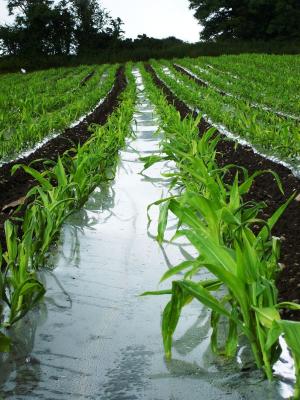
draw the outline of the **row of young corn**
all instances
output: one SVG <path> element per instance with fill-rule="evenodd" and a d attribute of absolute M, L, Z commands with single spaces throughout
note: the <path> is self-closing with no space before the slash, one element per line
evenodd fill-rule
<path fill-rule="evenodd" d="M 184 237 L 197 251 L 198 256 L 191 260 L 185 260 L 165 273 L 161 281 L 172 279 L 171 288 L 167 290 L 148 292 L 143 295 L 161 295 L 170 297 L 163 313 L 162 322 L 162 333 L 165 352 L 167 357 L 171 357 L 172 339 L 183 308 L 195 298 L 211 310 L 211 325 L 212 329 L 211 346 L 214 351 L 227 357 L 234 357 L 239 347 L 241 336 L 247 337 L 257 368 L 262 369 L 269 380 L 273 379 L 273 366 L 280 357 L 281 350 L 279 337 L 283 335 L 294 359 L 296 378 L 294 398 L 300 400 L 300 322 L 281 320 L 280 309 L 300 309 L 300 305 L 289 302 L 279 302 L 276 284 L 276 277 L 279 270 L 280 240 L 272 235 L 271 230 L 294 197 L 292 197 L 284 204 L 266 221 L 259 217 L 259 212 L 265 207 L 265 203 L 258 203 L 244 200 L 257 176 L 263 173 L 271 174 L 276 178 L 279 188 L 282 189 L 279 179 L 272 171 L 257 172 L 250 176 L 245 168 L 229 165 L 219 169 L 216 160 L 216 145 L 220 139 L 211 128 L 199 138 L 199 116 L 196 120 L 191 117 L 181 120 L 179 113 L 166 100 L 142 65 L 140 67 L 146 92 L 159 115 L 163 136 L 161 154 L 144 158 L 146 168 L 161 160 L 172 160 L 176 165 L 176 169 L 167 174 L 169 180 L 171 176 L 170 196 L 153 204 L 160 207 L 157 239 L 160 243 L 164 242 L 166 228 L 171 214 L 177 218 L 177 231 L 172 240 Z M 227 322 L 226 340 L 220 344 L 218 332 L 221 325 L 224 330 L 224 318 Z M 224 176 L 231 169 L 236 171 L 232 184 L 225 183 Z M 199 275 L 203 269 L 212 273 L 212 279 L 202 281 Z M 178 279 L 178 274 L 183 274 L 183 279 Z M 260 226 L 258 234 L 254 227 Z"/>
<path fill-rule="evenodd" d="M 286 119 L 294 121 L 300 123 L 300 116 L 276 109 L 272 106 L 267 105 L 263 103 L 251 100 L 251 96 L 247 96 L 242 89 L 239 93 L 237 87 L 235 87 L 235 91 L 231 89 L 232 83 L 225 80 L 223 86 L 218 79 L 211 79 L 211 69 L 208 71 L 204 70 L 200 67 L 191 63 L 190 60 L 183 59 L 179 62 L 173 64 L 178 71 L 183 73 L 194 78 L 200 85 L 205 87 L 209 87 L 222 96 L 231 97 L 242 101 L 247 103 L 252 108 L 258 109 L 274 114 L 278 116 L 282 119 Z M 248 88 L 248 94 L 251 90 Z M 251 87 L 251 82 L 249 83 Z"/>
<path fill-rule="evenodd" d="M 8 78 L 1 80 L 0 107 L 0 161 L 12 158 L 22 151 L 31 148 L 52 133 L 56 133 L 68 127 L 96 105 L 99 100 L 104 98 L 112 87 L 114 82 L 117 65 L 104 65 L 91 67 L 83 67 L 61 70 L 34 73 L 20 76 L 13 74 Z M 90 80 L 84 79 L 90 75 Z"/>
<path fill-rule="evenodd" d="M 153 61 L 152 65 L 156 73 L 177 96 L 191 107 L 199 110 L 202 115 L 205 112 L 206 119 L 210 119 L 213 124 L 222 126 L 226 130 L 250 143 L 258 150 L 270 156 L 276 156 L 280 159 L 287 162 L 297 170 L 300 165 L 300 139 L 299 122 L 289 119 L 283 119 L 274 113 L 259 109 L 253 108 L 249 103 L 233 97 L 223 96 L 210 87 L 200 87 L 194 80 L 179 72 L 173 67 L 172 63 L 167 61 L 161 62 Z"/>
<path fill-rule="evenodd" d="M 70 214 L 82 207 L 87 200 L 89 195 L 100 182 L 111 180 L 114 173 L 119 149 L 124 145 L 126 136 L 131 132 L 130 124 L 133 114 L 136 96 L 136 87 L 129 63 L 126 70 L 128 84 L 121 96 L 118 108 L 113 112 L 104 126 L 96 125 L 90 126 L 91 138 L 81 146 L 69 150 L 53 163 L 45 162 L 45 171 L 41 173 L 29 166 L 19 165 L 15 166 L 12 172 L 21 167 L 39 183 L 29 191 L 26 197 L 26 210 L 23 218 L 16 220 L 12 219 L 5 222 L 6 250 L 3 254 L 0 248 L 0 351 L 8 351 L 11 345 L 9 337 L 5 335 L 5 331 L 14 324 L 36 305 L 45 293 L 45 289 L 38 279 L 37 271 L 45 265 L 50 246 L 58 237 L 61 227 Z"/>
<path fill-rule="evenodd" d="M 298 93 L 300 89 L 300 60 L 299 56 L 279 56 L 252 54 L 243 54 L 241 55 L 236 55 L 216 57 L 203 57 L 195 59 L 177 59 L 176 63 L 184 65 L 188 68 L 194 67 L 195 73 L 211 85 L 231 94 L 242 97 L 246 100 L 263 105 L 284 113 L 294 115 L 300 117 L 299 108 L 300 102 Z"/>

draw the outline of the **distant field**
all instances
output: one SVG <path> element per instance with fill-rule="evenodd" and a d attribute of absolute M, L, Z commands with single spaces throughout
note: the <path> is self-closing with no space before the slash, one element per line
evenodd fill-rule
<path fill-rule="evenodd" d="M 170 61 L 155 61 L 151 63 L 158 75 L 174 92 L 178 97 L 203 114 L 211 121 L 252 144 L 261 151 L 283 159 L 298 167 L 300 152 L 300 56 L 281 56 L 244 54 L 237 56 L 206 57 L 178 59 Z M 2 75 L 0 82 L 0 160 L 10 159 L 24 150 L 30 149 L 50 134 L 54 134 L 64 129 L 90 110 L 108 91 L 113 83 L 116 66 L 84 66 L 73 68 L 63 68 L 27 74 L 12 74 Z"/>
<path fill-rule="evenodd" d="M 84 66 L 73 68 L 62 68 L 26 74 L 10 74 L 1 76 L 0 83 L 0 159 L 12 158 L 23 150 L 29 150 L 43 140 L 46 136 L 56 134 L 69 126 L 93 108 L 100 100 L 104 98 L 113 85 L 116 70 L 116 66 L 102 65 L 104 66 Z"/>
<path fill-rule="evenodd" d="M 173 61 L 157 61 L 152 64 L 159 77 L 168 85 L 178 97 L 188 103 L 191 107 L 196 109 L 214 124 L 249 142 L 262 151 L 270 155 L 274 155 L 298 166 L 300 153 L 300 56 L 243 55 L 240 56 L 203 57 L 196 59 L 180 59 Z"/>

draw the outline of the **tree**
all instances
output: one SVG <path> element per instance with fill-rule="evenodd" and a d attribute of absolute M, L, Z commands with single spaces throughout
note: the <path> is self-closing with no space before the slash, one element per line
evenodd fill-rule
<path fill-rule="evenodd" d="M 20 51 L 20 44 L 21 44 L 23 40 L 24 34 L 23 30 L 19 29 L 14 26 L 3 25 L 5 26 L 0 26 L 0 40 L 1 44 L 0 45 L 1 55 L 16 55 L 21 52 Z"/>
<path fill-rule="evenodd" d="M 95 50 L 98 51 L 107 46 L 113 41 L 120 40 L 122 36 L 123 32 L 121 28 L 122 24 L 123 24 L 120 18 L 112 19 L 107 11 L 101 6 L 97 0 L 69 0 L 73 7 L 74 18 L 76 22 L 75 36 L 77 41 L 78 54 L 88 53 Z"/>
<path fill-rule="evenodd" d="M 123 21 L 118 17 L 119 18 L 114 19 L 110 19 L 111 21 L 111 26 L 112 27 L 108 28 L 108 31 L 114 41 L 119 41 L 119 40 L 124 38 L 124 33 L 125 33 L 122 28 L 122 25 L 124 25 Z"/>
<path fill-rule="evenodd" d="M 0 51 L 5 54 L 16 55 L 20 55 L 28 57 L 32 57 L 44 55 L 67 55 L 76 53 L 81 55 L 85 53 L 96 52 L 109 46 L 113 46 L 121 40 L 123 34 L 122 27 L 122 22 L 120 18 L 115 19 L 111 18 L 108 12 L 99 4 L 98 0 L 62 0 L 58 1 L 50 0 L 6 0 L 10 15 L 15 15 L 15 23 L 11 26 L 5 25 L 0 27 Z"/>
<path fill-rule="evenodd" d="M 47 52 L 47 39 L 50 34 L 51 8 L 53 1 L 51 0 L 27 0 L 23 1 L 17 0 L 8 0 L 8 7 L 10 14 L 18 12 L 16 19 L 15 28 L 22 32 L 23 30 L 23 35 L 20 35 L 20 52 L 28 54 L 43 54 Z"/>
<path fill-rule="evenodd" d="M 51 24 L 52 22 L 51 36 L 48 41 L 52 44 L 53 53 L 61 55 L 65 54 L 68 55 L 73 51 L 74 45 L 74 35 L 75 21 L 73 16 L 69 9 L 67 0 L 63 0 L 53 8 L 52 15 Z"/>
<path fill-rule="evenodd" d="M 32 56 L 55 54 L 69 54 L 73 38 L 74 26 L 74 21 L 72 15 L 68 9 L 66 0 L 63 0 L 59 3 L 55 5 L 53 0 L 8 0 L 7 5 L 10 15 L 16 15 L 14 26 L 9 26 L 5 25 L 0 27 L 0 38 L 2 41 L 2 47 L 8 54 Z"/>
<path fill-rule="evenodd" d="M 201 34 L 201 38 L 206 39 L 215 39 L 219 38 L 226 39 L 239 39 L 243 40 L 260 39 L 264 40 L 277 39 L 294 39 L 300 37 L 299 27 L 300 15 L 300 0 L 189 0 L 191 9 L 195 10 L 195 16 L 204 28 Z"/>

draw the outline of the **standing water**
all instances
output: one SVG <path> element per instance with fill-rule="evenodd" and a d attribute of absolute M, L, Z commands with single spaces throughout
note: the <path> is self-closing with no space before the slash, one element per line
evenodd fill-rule
<path fill-rule="evenodd" d="M 290 394 L 290 373 L 287 365 L 286 382 L 267 383 L 260 374 L 242 363 L 243 351 L 236 362 L 228 361 L 212 355 L 209 344 L 210 327 L 209 312 L 200 303 L 194 302 L 184 310 L 174 341 L 173 360 L 165 362 L 160 331 L 161 313 L 167 301 L 167 297 L 138 297 L 142 292 L 157 289 L 159 280 L 168 267 L 182 261 L 192 250 L 183 243 L 180 247 L 168 245 L 162 250 L 154 239 L 155 225 L 147 232 L 147 205 L 167 194 L 168 183 L 160 172 L 169 166 L 163 163 L 152 166 L 146 174 L 140 174 L 144 164 L 138 158 L 159 152 L 160 137 L 157 133 L 157 122 L 153 108 L 140 90 L 133 126 L 136 137 L 128 139 L 126 149 L 121 152 L 120 161 L 114 183 L 109 187 L 99 187 L 91 196 L 84 209 L 71 217 L 64 227 L 61 242 L 49 261 L 56 269 L 43 272 L 47 293 L 44 303 L 12 329 L 11 334 L 16 345 L 12 353 L 0 356 L 0 399 L 37 399 L 172 400 L 262 399 L 271 400 L 287 398 Z M 143 89 L 139 73 L 135 71 L 138 88 Z M 152 210 L 152 219 L 157 220 L 156 210 Z"/>

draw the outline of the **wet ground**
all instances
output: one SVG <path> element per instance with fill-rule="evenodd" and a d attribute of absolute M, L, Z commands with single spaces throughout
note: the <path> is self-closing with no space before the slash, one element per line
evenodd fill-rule
<path fill-rule="evenodd" d="M 0 355 L 0 395 L 5 399 L 50 399 L 153 400 L 179 400 L 256 399 L 273 400 L 285 398 L 289 395 L 289 364 L 287 364 L 287 384 L 278 381 L 272 385 L 263 380 L 260 374 L 252 371 L 241 361 L 246 356 L 242 349 L 236 362 L 228 362 L 211 354 L 209 344 L 210 324 L 208 311 L 195 301 L 184 312 L 176 334 L 172 362 L 165 362 L 160 331 L 161 313 L 167 301 L 166 297 L 138 297 L 142 292 L 158 288 L 159 279 L 169 266 L 180 261 L 192 251 L 186 246 L 167 246 L 162 250 L 153 239 L 155 224 L 147 231 L 147 205 L 167 193 L 167 184 L 160 174 L 167 166 L 161 163 L 154 166 L 144 175 L 139 174 L 143 166 L 138 157 L 158 152 L 159 136 L 154 134 L 156 130 L 153 108 L 140 93 L 134 126 L 136 138 L 128 140 L 127 147 L 122 153 L 115 181 L 111 186 L 99 188 L 94 192 L 83 210 L 72 216 L 64 228 L 61 241 L 53 253 L 50 262 L 56 268 L 42 274 L 48 290 L 44 304 L 14 327 L 11 334 L 16 344 L 14 351 L 7 355 Z M 154 209 L 151 214 L 154 220 L 157 216 Z"/>

